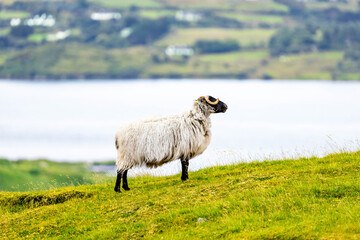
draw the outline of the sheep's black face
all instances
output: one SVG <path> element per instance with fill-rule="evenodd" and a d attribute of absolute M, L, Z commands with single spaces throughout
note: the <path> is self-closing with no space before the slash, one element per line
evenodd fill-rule
<path fill-rule="evenodd" d="M 206 103 L 210 109 L 211 109 L 213 113 L 225 113 L 228 108 L 228 107 L 224 102 L 220 101 L 215 105 L 211 104 L 207 102 Z M 212 102 L 216 102 L 217 99 L 213 98 L 215 97 L 209 96 L 209 100 Z"/>

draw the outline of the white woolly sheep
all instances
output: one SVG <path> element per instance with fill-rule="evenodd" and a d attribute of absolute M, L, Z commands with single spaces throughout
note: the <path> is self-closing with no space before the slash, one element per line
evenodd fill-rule
<path fill-rule="evenodd" d="M 119 129 L 116 134 L 117 162 L 117 178 L 115 188 L 115 192 L 120 192 L 121 179 L 123 179 L 123 184 L 122 186 L 124 190 L 130 190 L 127 181 L 127 171 L 134 166 L 145 165 L 148 167 L 157 167 L 163 164 L 177 159 L 181 159 L 182 169 L 182 173 L 181 180 L 188 180 L 188 170 L 189 160 L 200 154 L 202 154 L 210 143 L 211 133 L 210 129 L 211 125 L 210 114 L 215 113 L 225 112 L 228 108 L 226 104 L 210 96 L 202 96 L 195 101 L 191 110 L 182 114 L 157 118 L 134 122 L 124 126 Z"/>

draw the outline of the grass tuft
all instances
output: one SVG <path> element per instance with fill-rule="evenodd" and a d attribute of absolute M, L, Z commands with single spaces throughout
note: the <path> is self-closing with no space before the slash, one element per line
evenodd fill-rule
<path fill-rule="evenodd" d="M 45 192 L 23 193 L 20 194 L 16 193 L 8 194 L 0 193 L 0 206 L 14 209 L 21 208 L 32 208 L 62 203 L 71 199 L 77 198 L 81 198 L 81 199 L 89 197 L 94 194 L 87 192 L 83 191 L 71 190 L 63 190 L 59 192 Z"/>

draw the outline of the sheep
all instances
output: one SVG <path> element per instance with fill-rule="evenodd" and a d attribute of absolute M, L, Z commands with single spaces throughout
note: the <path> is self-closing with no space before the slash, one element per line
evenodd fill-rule
<path fill-rule="evenodd" d="M 127 174 L 128 170 L 135 166 L 145 165 L 152 168 L 160 166 L 168 162 L 180 159 L 182 167 L 182 171 L 181 180 L 184 181 L 188 179 L 188 172 L 189 160 L 203 153 L 210 143 L 211 133 L 210 129 L 211 125 L 210 114 L 215 113 L 226 112 L 228 106 L 221 101 L 210 96 L 200 96 L 193 104 L 193 108 L 189 111 L 182 114 L 172 116 L 168 116 L 133 122 L 120 128 L 116 133 L 115 142 L 117 153 L 117 158 L 116 162 L 117 168 L 117 175 L 116 184 L 114 190 L 120 192 L 121 178 L 123 182 L 122 188 L 126 191 L 129 190 L 127 179 Z"/>

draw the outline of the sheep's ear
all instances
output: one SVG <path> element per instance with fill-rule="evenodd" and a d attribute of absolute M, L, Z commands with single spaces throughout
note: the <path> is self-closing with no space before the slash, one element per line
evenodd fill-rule
<path fill-rule="evenodd" d="M 202 102 L 203 103 L 207 102 L 206 101 L 204 97 L 202 97 L 204 96 L 200 97 L 195 101 L 198 103 Z"/>

